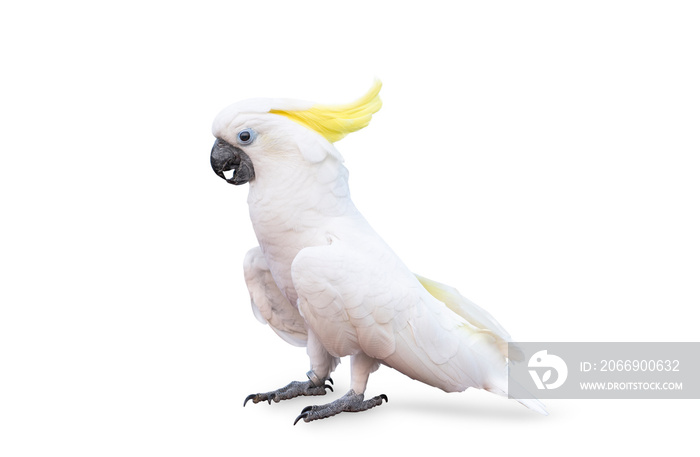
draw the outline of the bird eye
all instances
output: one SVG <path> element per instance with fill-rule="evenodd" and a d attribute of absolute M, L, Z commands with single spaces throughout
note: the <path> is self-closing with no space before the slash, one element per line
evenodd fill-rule
<path fill-rule="evenodd" d="M 251 129 L 244 129 L 238 133 L 238 139 L 241 144 L 250 144 L 255 138 L 255 132 Z"/>

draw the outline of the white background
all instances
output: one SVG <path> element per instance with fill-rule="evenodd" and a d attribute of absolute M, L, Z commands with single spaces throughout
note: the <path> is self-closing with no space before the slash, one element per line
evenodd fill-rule
<path fill-rule="evenodd" d="M 352 101 L 381 77 L 384 106 L 368 128 L 337 143 L 349 169 L 354 201 L 413 271 L 452 285 L 489 311 L 520 341 L 697 341 L 700 267 L 700 135 L 700 12 L 696 2 L 365 2 L 92 2 L 63 1 L 3 6 L 0 15 L 1 71 L 0 408 L 0 455 L 43 455 L 233 455 L 262 451 L 290 455 L 355 455 L 373 450 L 468 454 L 533 452 L 584 455 L 605 451 L 647 455 L 694 452 L 698 401 L 552 400 L 544 418 L 515 403 L 481 391 L 449 395 L 382 368 L 371 377 L 367 395 L 388 394 L 389 403 L 374 410 L 291 427 L 303 406 L 332 400 L 349 388 L 348 362 L 336 371 L 334 396 L 241 407 L 246 394 L 272 389 L 304 376 L 309 364 L 303 349 L 290 347 L 253 318 L 242 276 L 242 255 L 255 244 L 245 202 L 247 189 L 227 185 L 210 171 L 211 122 L 219 110 L 238 99 L 262 96 L 292 97 L 327 103 Z"/>

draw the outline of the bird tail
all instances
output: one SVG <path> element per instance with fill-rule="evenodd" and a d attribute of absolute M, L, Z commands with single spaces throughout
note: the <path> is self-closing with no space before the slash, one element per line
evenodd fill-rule
<path fill-rule="evenodd" d="M 524 359 L 524 355 L 521 349 L 513 343 L 509 334 L 489 313 L 463 296 L 453 287 L 416 275 L 420 283 L 431 295 L 464 320 L 462 328 L 468 336 L 470 351 L 477 351 L 482 361 L 490 361 L 484 365 L 488 374 L 480 381 L 473 380 L 470 384 L 502 396 L 508 397 L 508 379 L 507 366 L 503 365 L 507 360 L 520 361 Z M 533 396 L 529 398 L 515 398 L 515 400 L 527 407 L 544 415 L 548 415 L 545 406 Z M 474 358 L 474 354 L 467 354 L 463 367 L 470 366 Z M 517 392 L 527 392 L 524 388 L 518 386 Z M 516 382 L 511 379 L 511 383 Z"/>

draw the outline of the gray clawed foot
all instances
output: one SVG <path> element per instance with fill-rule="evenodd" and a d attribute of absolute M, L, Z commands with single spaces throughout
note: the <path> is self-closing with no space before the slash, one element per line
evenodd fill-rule
<path fill-rule="evenodd" d="M 308 406 L 302 410 L 300 415 L 294 420 L 294 426 L 302 418 L 306 423 L 315 420 L 327 418 L 342 412 L 355 412 L 364 411 L 380 405 L 384 402 L 388 402 L 387 396 L 383 394 L 364 401 L 364 394 L 357 394 L 351 389 L 347 394 L 337 400 L 325 405 L 315 406 Z"/>
<path fill-rule="evenodd" d="M 262 401 L 267 401 L 270 405 L 273 401 L 276 403 L 282 400 L 286 400 L 300 396 L 318 396 L 326 394 L 326 389 L 333 391 L 332 386 L 328 384 L 317 386 L 310 381 L 294 381 L 284 387 L 271 392 L 252 394 L 246 397 L 243 406 L 245 406 L 250 399 L 254 403 L 258 403 Z M 330 383 L 333 381 L 329 379 Z"/>

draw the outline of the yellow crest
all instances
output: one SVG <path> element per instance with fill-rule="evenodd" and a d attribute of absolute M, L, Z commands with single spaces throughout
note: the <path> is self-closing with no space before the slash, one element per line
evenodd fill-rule
<path fill-rule="evenodd" d="M 366 127 L 369 123 L 373 114 L 381 108 L 382 103 L 379 97 L 379 93 L 382 85 L 380 81 L 376 80 L 371 89 L 361 98 L 352 103 L 341 105 L 315 105 L 308 109 L 300 111 L 284 110 L 271 110 L 270 113 L 282 115 L 318 133 L 332 143 L 340 140 L 348 134 Z"/>

